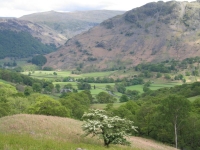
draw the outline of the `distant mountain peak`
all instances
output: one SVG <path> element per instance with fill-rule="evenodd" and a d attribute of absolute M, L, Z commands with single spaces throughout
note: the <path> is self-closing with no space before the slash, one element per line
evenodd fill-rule
<path fill-rule="evenodd" d="M 24 16 L 23 16 L 19 19 L 24 20 L 28 20 L 32 22 L 34 22 L 38 24 L 47 26 L 52 29 L 68 38 L 70 38 L 76 35 L 86 31 L 91 28 L 97 25 L 103 21 L 114 16 L 120 15 L 124 13 L 124 11 L 119 11 L 99 10 L 82 11 L 70 12 L 57 12 L 53 10 L 52 11 L 37 13 L 32 14 Z"/>

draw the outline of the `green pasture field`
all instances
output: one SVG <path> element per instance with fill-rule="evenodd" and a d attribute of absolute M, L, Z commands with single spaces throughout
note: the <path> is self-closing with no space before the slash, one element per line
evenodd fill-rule
<path fill-rule="evenodd" d="M 38 70 L 38 66 L 31 64 L 25 64 L 27 65 L 22 65 L 23 70 L 26 72 L 27 72 L 26 74 L 27 76 L 29 71 L 31 71 Z"/>
<path fill-rule="evenodd" d="M 118 72 L 116 71 L 99 72 L 87 73 L 78 75 L 72 74 L 71 75 L 71 71 L 31 71 L 31 77 L 40 79 L 44 79 L 54 81 L 57 79 L 58 79 L 61 81 L 65 77 L 74 77 L 75 79 L 79 78 L 92 77 L 106 77 L 115 75 Z M 91 93 L 93 96 L 94 97 L 99 93 L 106 90 L 106 85 L 110 85 L 110 86 L 114 87 L 115 83 L 89 83 L 91 86 Z M 156 90 L 160 88 L 167 87 L 174 87 L 172 86 L 183 84 L 180 82 L 168 82 L 164 81 L 157 79 L 159 80 L 153 81 L 155 82 L 151 84 L 149 88 L 152 90 Z M 58 82 L 53 82 L 54 85 L 59 84 L 61 87 L 61 89 L 64 85 L 71 84 L 74 89 L 77 89 L 77 82 Z M 140 92 L 141 93 L 143 93 L 143 85 L 135 85 L 133 86 L 129 86 L 125 88 L 128 90 L 136 90 Z M 122 94 L 118 92 L 115 92 L 116 98 L 119 99 L 119 96 L 120 98 Z M 29 70 L 28 71 L 22 73 L 27 75 L 29 74 Z M 53 75 L 54 72 L 58 73 L 56 74 L 58 75 Z M 123 74 L 122 70 L 121 73 L 122 74 Z M 95 85 L 95 90 L 94 88 Z"/>
<path fill-rule="evenodd" d="M 97 95 L 101 92 L 105 92 L 105 90 L 99 89 L 91 89 L 90 91 L 93 97 L 94 96 L 95 97 Z"/>
<path fill-rule="evenodd" d="M 34 67 L 38 69 L 38 66 L 31 63 L 27 63 L 27 61 L 33 59 L 30 57 L 28 58 L 23 58 L 16 60 L 17 66 L 20 66 L 24 68 L 26 66 L 31 66 L 29 65 L 36 66 Z M 28 68 L 27 67 L 27 69 L 28 69 Z M 31 69 L 32 69 L 32 68 L 31 67 Z"/>
<path fill-rule="evenodd" d="M 86 73 L 80 75 L 83 77 L 106 77 L 111 75 L 115 73 L 115 71 L 107 71 L 105 72 L 98 72 Z"/>
<path fill-rule="evenodd" d="M 152 83 L 150 87 L 151 90 L 156 90 L 160 88 L 168 87 L 172 87 L 176 85 L 181 85 L 181 83 L 179 82 L 173 82 L 167 83 L 168 82 L 164 83 Z M 92 89 L 94 88 L 94 84 L 96 89 L 101 88 L 105 89 L 106 85 L 114 86 L 116 84 L 114 83 L 88 83 L 90 84 Z M 143 85 L 132 85 L 134 86 L 130 86 L 126 87 L 126 89 L 133 90 L 137 90 L 141 92 L 142 94 L 143 90 Z M 67 84 L 72 84 L 73 87 L 77 87 L 77 82 L 53 82 L 55 86 L 55 84 L 60 84 L 61 86 L 61 87 Z"/>
<path fill-rule="evenodd" d="M 93 77 L 107 77 L 113 74 L 115 72 L 113 71 L 103 72 L 99 72 L 87 73 L 78 75 L 70 73 L 72 72 L 70 71 L 69 71 L 26 71 L 22 73 L 26 75 L 27 75 L 31 72 L 31 76 L 34 78 L 43 79 L 50 79 L 48 80 L 57 79 L 63 79 L 65 77 L 69 77 L 69 76 L 74 78 L 76 79 L 80 78 Z M 55 72 L 58 74 L 56 75 L 52 74 Z"/>
<path fill-rule="evenodd" d="M 115 83 L 90 83 L 91 87 L 91 91 L 90 89 L 92 95 L 95 96 L 101 92 L 103 92 L 101 91 L 107 92 L 106 89 L 106 85 L 110 85 L 110 86 L 114 87 Z M 119 97 L 116 97 L 118 100 L 119 98 L 122 94 L 118 92 L 113 93 Z M 95 84 L 95 88 L 94 90 L 94 86 Z"/>
<path fill-rule="evenodd" d="M 171 82 L 167 83 L 153 83 L 150 85 L 150 89 L 153 90 L 155 90 L 166 87 L 172 87 L 177 85 L 181 85 L 183 83 L 177 82 Z"/>
<path fill-rule="evenodd" d="M 93 86 L 95 85 L 96 88 L 105 88 L 107 84 L 108 85 L 113 86 L 116 84 L 114 83 L 90 83 L 92 87 Z"/>
<path fill-rule="evenodd" d="M 39 68 L 39 67 L 33 64 L 29 63 L 26 62 L 30 59 L 32 58 L 26 58 L 18 59 L 14 60 L 10 58 L 6 58 L 4 59 L 0 59 L 0 65 L 3 65 L 5 63 L 9 63 L 7 62 L 11 63 L 16 62 L 17 63 L 17 67 L 19 67 L 19 66 L 23 68 L 23 70 L 28 71 L 32 71 L 40 69 Z"/>
<path fill-rule="evenodd" d="M 108 92 L 104 89 L 106 89 L 106 85 L 114 86 L 116 84 L 112 83 L 89 83 L 91 86 L 91 90 L 90 90 L 93 97 L 95 98 L 95 96 L 101 92 Z M 71 84 L 74 89 L 77 89 L 77 82 L 53 82 L 54 86 L 57 84 L 59 84 L 61 87 L 62 88 L 65 86 L 63 85 Z M 113 93 L 118 96 L 121 96 L 122 94 L 118 92 Z M 95 84 L 95 88 L 94 90 L 94 86 Z M 118 99 L 117 96 L 116 98 Z"/>
<path fill-rule="evenodd" d="M 137 75 L 141 73 L 140 72 L 133 70 L 135 69 L 131 69 L 129 70 L 125 70 L 127 71 L 121 70 L 115 71 L 113 74 L 113 76 L 118 77 L 116 78 L 121 77 L 133 77 L 134 75 L 139 76 Z"/>
<path fill-rule="evenodd" d="M 116 84 L 114 83 L 89 83 L 91 86 L 91 90 L 100 90 L 103 89 L 103 91 L 106 87 L 106 85 L 114 86 Z M 77 82 L 53 82 L 54 85 L 59 84 L 62 88 L 64 85 L 71 84 L 72 86 L 73 87 L 76 89 L 77 89 Z M 95 89 L 94 88 L 95 85 Z"/>
<path fill-rule="evenodd" d="M 126 90 L 136 90 L 140 92 L 141 93 L 143 93 L 143 85 L 132 85 L 134 86 L 130 86 L 126 87 Z"/>
<path fill-rule="evenodd" d="M 200 98 L 200 95 L 196 96 L 188 98 L 189 101 L 192 102 L 198 98 Z"/>
<path fill-rule="evenodd" d="M 166 83 L 152 83 L 149 88 L 152 90 L 155 90 L 166 87 L 172 87 L 176 85 L 181 85 L 181 83 L 179 82 L 168 82 L 170 83 L 164 82 Z M 132 85 L 134 86 L 130 86 L 126 87 L 126 89 L 131 90 L 136 90 L 140 92 L 141 93 L 143 93 L 143 85 Z"/>
<path fill-rule="evenodd" d="M 116 92 L 113 93 L 119 97 L 123 96 L 122 95 L 122 93 Z"/>
<path fill-rule="evenodd" d="M 54 79 L 58 78 L 62 78 L 70 76 L 72 76 L 70 71 L 64 71 L 60 72 L 52 71 L 30 71 L 31 72 L 31 76 L 35 78 L 40 78 L 38 79 L 44 78 L 48 79 L 49 78 L 54 78 Z M 23 74 L 28 75 L 29 73 L 29 71 L 26 71 L 24 72 L 23 73 Z M 56 75 L 52 74 L 55 72 L 58 74 Z"/>
<path fill-rule="evenodd" d="M 77 82 L 53 82 L 54 85 L 58 84 L 62 87 L 63 87 L 68 84 L 71 84 L 73 88 L 77 89 Z"/>
<path fill-rule="evenodd" d="M 102 109 L 106 108 L 106 105 L 108 104 L 93 104 L 92 103 L 91 108 L 96 109 Z M 116 108 L 117 108 L 123 104 L 125 103 L 113 103 L 113 107 Z"/>

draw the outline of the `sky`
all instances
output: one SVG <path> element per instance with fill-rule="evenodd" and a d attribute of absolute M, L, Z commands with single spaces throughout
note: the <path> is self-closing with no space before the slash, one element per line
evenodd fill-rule
<path fill-rule="evenodd" d="M 101 9 L 108 10 L 120 10 L 127 11 L 137 7 L 139 7 L 147 3 L 152 2 L 157 2 L 157 0 L 0 0 L 0 17 L 21 17 L 21 16 L 38 12 L 52 11 L 51 10 L 62 12 L 82 11 L 89 10 L 103 10 Z M 175 0 L 178 1 L 193 1 L 191 0 Z M 163 0 L 165 2 L 170 0 Z"/>

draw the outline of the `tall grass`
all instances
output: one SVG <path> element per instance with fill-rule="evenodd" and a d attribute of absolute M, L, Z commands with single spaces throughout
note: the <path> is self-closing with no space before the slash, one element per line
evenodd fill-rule
<path fill-rule="evenodd" d="M 40 115 L 34 115 L 18 114 L 20 115 L 9 116 L 0 118 L 0 150 L 74 150 L 80 147 L 87 150 L 107 150 L 105 149 L 114 150 L 176 150 L 173 148 L 154 141 L 138 137 L 129 137 L 129 141 L 132 143 L 131 147 L 116 145 L 112 145 L 111 144 L 109 148 L 105 148 L 101 139 L 94 137 L 87 137 L 83 136 L 83 132 L 81 128 L 82 122 L 74 119 L 57 117 Z"/>
<path fill-rule="evenodd" d="M 81 128 L 82 122 L 74 119 L 57 117 L 38 115 L 31 115 L 22 114 L 18 115 L 10 116 L 0 118 L 0 149 L 3 150 L 59 150 L 63 149 L 70 150 L 74 150 L 79 147 L 84 148 L 88 150 L 104 150 L 103 142 L 97 138 L 93 137 L 85 137 L 83 132 Z M 112 145 L 110 149 L 116 150 L 120 149 L 125 150 L 135 150 L 130 147 L 116 146 Z"/>
<path fill-rule="evenodd" d="M 74 143 L 60 140 L 56 140 L 41 138 L 37 138 L 33 137 L 30 135 L 12 134 L 0 134 L 0 149 L 3 150 L 76 150 L 77 148 L 81 148 L 89 150 L 104 150 L 109 148 L 102 147 L 104 146 L 91 143 L 84 143 L 80 142 L 78 143 Z M 112 146 L 108 149 L 112 150 L 137 150 L 130 147 L 120 147 L 112 145 Z"/>

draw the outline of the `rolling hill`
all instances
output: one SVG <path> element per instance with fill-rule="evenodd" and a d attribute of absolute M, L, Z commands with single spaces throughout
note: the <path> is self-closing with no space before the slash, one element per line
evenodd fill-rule
<path fill-rule="evenodd" d="M 65 149 L 74 149 L 80 146 L 84 146 L 84 148 L 93 150 L 91 149 L 103 150 L 108 148 L 103 147 L 103 143 L 97 138 L 91 137 L 84 137 L 81 127 L 82 122 L 73 119 L 57 117 L 40 115 L 34 115 L 21 114 L 17 115 L 9 116 L 1 118 L 0 117 L 0 148 L 4 147 L 4 150 L 9 149 L 15 149 L 16 146 L 18 150 L 19 149 L 36 149 L 35 142 L 37 138 L 40 142 L 37 141 L 37 147 L 39 144 L 41 150 L 43 141 L 46 149 L 50 149 L 49 145 L 57 145 L 57 147 L 51 147 L 52 150 L 62 149 L 63 142 L 65 145 Z M 129 141 L 130 140 L 132 144 L 132 147 L 111 146 L 110 149 L 123 150 L 138 150 L 136 149 L 145 150 L 175 150 L 175 148 L 164 145 L 151 140 L 138 137 L 130 137 Z M 8 135 L 16 135 L 13 140 L 13 136 Z M 46 142 L 46 140 L 51 140 L 50 142 Z M 7 141 L 7 136 L 10 137 Z M 57 142 L 57 144 L 51 144 Z M 22 137 L 25 135 L 25 138 Z M 32 142 L 28 140 L 32 140 Z M 4 137 L 2 140 L 1 138 Z"/>
<path fill-rule="evenodd" d="M 158 62 L 171 59 L 182 60 L 186 58 L 198 56 L 200 55 L 200 50 L 199 52 L 200 44 L 200 2 L 175 2 L 177 1 L 164 2 L 160 1 L 149 3 L 141 7 L 130 10 L 122 15 L 111 18 L 103 22 L 99 25 L 83 33 L 76 36 L 69 40 L 57 51 L 46 55 L 48 60 L 45 66 L 52 66 L 56 69 L 68 69 L 81 68 L 88 71 L 111 69 L 112 70 L 122 68 L 128 68 L 136 65 L 140 63 L 151 62 Z"/>
<path fill-rule="evenodd" d="M 107 19 L 124 13 L 124 11 L 120 11 L 102 10 L 93 10 L 89 11 L 85 11 L 67 12 L 59 12 L 53 11 L 36 13 L 28 15 L 23 16 L 18 19 L 23 20 L 27 20 L 38 24 L 43 26 L 43 25 L 47 26 L 52 29 L 65 36 L 68 38 L 70 38 L 84 31 L 87 31 L 88 29 L 93 27 L 97 25 L 103 21 Z"/>

